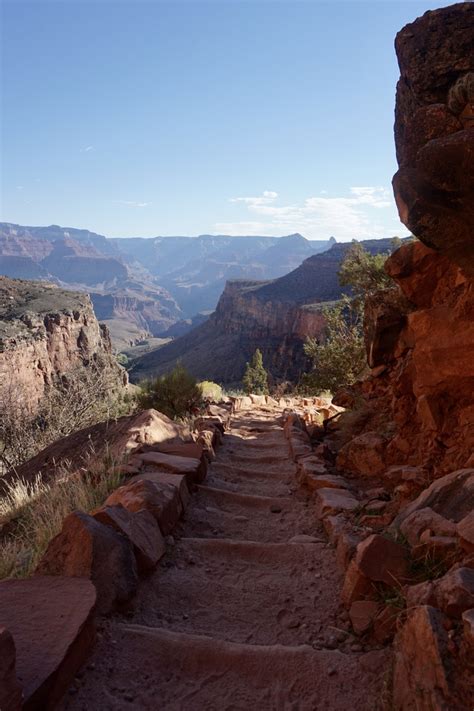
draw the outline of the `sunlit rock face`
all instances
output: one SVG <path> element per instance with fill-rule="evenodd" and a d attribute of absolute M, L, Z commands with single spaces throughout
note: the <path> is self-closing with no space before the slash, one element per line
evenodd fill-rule
<path fill-rule="evenodd" d="M 0 407 L 21 406 L 34 410 L 46 391 L 59 378 L 70 372 L 77 372 L 94 364 L 111 372 L 111 381 L 120 387 L 127 382 L 126 373 L 117 364 L 112 354 L 109 334 L 105 327 L 100 326 L 95 316 L 89 296 L 85 294 L 63 290 L 42 282 L 15 280 L 0 276 Z"/>
<path fill-rule="evenodd" d="M 468 273 L 474 273 L 474 7 L 471 3 L 460 3 L 443 9 L 429 12 L 399 32 L 395 43 L 401 74 L 397 89 L 395 120 L 395 137 L 399 169 L 392 182 L 401 220 L 426 245 L 448 256 Z"/>

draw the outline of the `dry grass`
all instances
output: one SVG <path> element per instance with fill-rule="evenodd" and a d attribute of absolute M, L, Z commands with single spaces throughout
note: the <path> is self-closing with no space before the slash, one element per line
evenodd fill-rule
<path fill-rule="evenodd" d="M 57 478 L 47 483 L 38 475 L 32 484 L 20 480 L 8 485 L 6 493 L 0 501 L 0 527 L 7 531 L 4 535 L 0 534 L 0 579 L 11 577 L 25 577 L 32 573 L 46 549 L 50 540 L 60 532 L 64 518 L 74 510 L 90 511 L 103 503 L 107 496 L 121 484 L 123 479 L 111 461 L 106 458 L 99 469 L 71 473 L 65 465 Z"/>

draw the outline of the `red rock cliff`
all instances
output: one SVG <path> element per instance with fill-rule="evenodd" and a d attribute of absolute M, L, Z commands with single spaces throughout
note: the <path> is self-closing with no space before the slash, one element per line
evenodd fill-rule
<path fill-rule="evenodd" d="M 61 374 L 87 366 L 94 360 L 100 359 L 104 367 L 111 368 L 116 374 L 117 384 L 126 382 L 126 374 L 116 363 L 111 353 L 110 339 L 107 330 L 98 323 L 89 298 L 86 294 L 65 291 L 43 283 L 15 280 L 0 276 L 0 397 L 14 397 L 17 402 L 25 397 L 33 409 L 47 387 Z"/>
<path fill-rule="evenodd" d="M 474 129 L 462 121 L 452 100 L 453 91 L 474 69 L 474 4 L 463 3 L 427 14 L 399 32 L 396 42 L 401 74 L 397 92 L 395 135 L 400 168 L 394 179 L 394 188 L 401 219 L 422 240 L 405 245 L 389 258 L 386 268 L 399 286 L 403 296 L 395 299 L 390 293 L 373 298 L 367 305 L 366 330 L 368 358 L 373 373 L 361 388 L 373 415 L 384 413 L 388 442 L 386 452 L 386 464 L 410 463 L 423 466 L 436 476 L 473 463 L 472 452 L 474 441 L 474 292 L 472 276 L 474 272 Z"/>

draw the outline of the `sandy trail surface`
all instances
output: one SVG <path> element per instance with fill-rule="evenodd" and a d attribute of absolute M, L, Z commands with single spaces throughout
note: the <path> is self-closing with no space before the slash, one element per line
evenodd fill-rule
<path fill-rule="evenodd" d="M 99 621 L 99 638 L 93 655 L 67 694 L 61 708 L 76 711 L 150 709 L 180 711 L 291 711 L 366 711 L 380 709 L 386 678 L 387 657 L 385 651 L 365 651 L 341 626 L 339 596 L 342 580 L 332 548 L 328 545 L 308 494 L 296 487 L 295 467 L 288 455 L 288 446 L 275 411 L 260 409 L 234 415 L 232 427 L 209 470 L 205 485 L 199 487 L 180 525 L 169 540 L 167 553 L 154 573 L 142 582 L 131 612 Z"/>

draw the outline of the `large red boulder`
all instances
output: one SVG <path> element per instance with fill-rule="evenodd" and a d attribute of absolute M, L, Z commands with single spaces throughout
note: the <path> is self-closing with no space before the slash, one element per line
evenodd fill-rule
<path fill-rule="evenodd" d="M 373 477 L 382 474 L 386 468 L 385 459 L 384 455 L 387 442 L 385 438 L 376 432 L 367 432 L 354 438 L 344 445 L 339 452 L 337 459 L 337 468 L 368 477 Z"/>
<path fill-rule="evenodd" d="M 164 536 L 168 535 L 176 525 L 183 511 L 183 505 L 177 488 L 170 484 L 156 484 L 147 479 L 141 479 L 120 487 L 108 497 L 105 503 L 106 506 L 122 505 L 126 509 L 132 512 L 143 510 L 148 510 L 156 519 Z"/>
<path fill-rule="evenodd" d="M 165 543 L 157 522 L 149 511 L 143 510 L 132 513 L 122 506 L 104 506 L 93 514 L 94 518 L 103 524 L 109 526 L 121 534 L 127 537 L 132 544 L 137 563 L 138 571 L 144 572 L 154 568 L 164 554 L 166 549 Z"/>
<path fill-rule="evenodd" d="M 398 586 L 407 580 L 408 566 L 407 554 L 405 548 L 399 544 L 381 535 L 373 534 L 360 543 L 357 547 L 355 558 L 355 563 L 360 571 L 371 581 L 384 583 L 390 586 Z"/>
<path fill-rule="evenodd" d="M 5 627 L 0 627 L 0 709 L 3 711 L 20 711 L 22 707 L 22 701 L 23 695 L 22 688 L 16 676 L 16 653 L 14 641 L 10 632 Z"/>
<path fill-rule="evenodd" d="M 448 652 L 448 637 L 443 625 L 443 617 L 439 610 L 429 606 L 420 606 L 410 611 L 407 621 L 395 637 L 394 648 L 395 653 L 393 687 L 393 711 L 405 711 L 409 709 L 424 711 L 431 709 L 448 709 L 457 707 L 449 705 L 450 689 L 449 676 L 450 656 Z"/>
<path fill-rule="evenodd" d="M 65 576 L 90 579 L 97 590 L 97 611 L 101 613 L 109 613 L 113 608 L 122 606 L 130 600 L 136 592 L 137 580 L 137 569 L 131 543 L 127 538 L 87 514 L 80 512 L 74 512 L 65 517 L 61 532 L 52 539 L 35 572 L 42 575 Z"/>
<path fill-rule="evenodd" d="M 5 580 L 0 582 L 0 623 L 7 622 L 16 647 L 16 672 L 24 693 L 24 709 L 38 711 L 53 711 L 71 682 L 87 658 L 95 641 L 94 609 L 96 594 L 94 586 L 88 579 L 75 577 L 35 576 L 24 580 Z M 7 649 L 1 644 L 0 667 L 5 661 L 5 652 L 11 663 L 11 646 L 7 643 Z M 0 692 L 0 709 L 11 711 Z M 14 705 L 10 709 L 20 708 Z M 18 698 L 14 692 L 13 699 Z"/>

